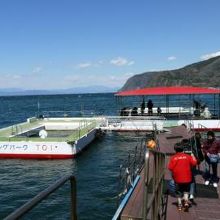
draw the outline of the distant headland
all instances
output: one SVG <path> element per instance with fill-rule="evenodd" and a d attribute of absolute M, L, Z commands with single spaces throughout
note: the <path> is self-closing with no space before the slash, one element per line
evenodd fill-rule
<path fill-rule="evenodd" d="M 148 87 L 167 86 L 190 86 L 207 87 L 211 87 L 220 88 L 220 56 L 216 56 L 218 57 L 211 58 L 207 60 L 191 64 L 179 69 L 173 70 L 159 71 L 151 72 L 147 72 L 140 74 L 135 75 L 128 79 L 124 85 L 119 91 L 123 91 L 132 89 L 136 89 Z"/>

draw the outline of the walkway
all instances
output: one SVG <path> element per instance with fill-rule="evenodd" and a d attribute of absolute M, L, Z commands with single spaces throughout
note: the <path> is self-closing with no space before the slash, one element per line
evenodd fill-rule
<path fill-rule="evenodd" d="M 178 211 L 176 205 L 176 198 L 169 196 L 168 196 L 167 217 L 168 220 L 170 219 L 175 220 L 173 219 L 187 220 L 192 219 L 211 220 L 215 220 L 220 219 L 220 197 L 219 199 L 220 186 L 216 189 L 212 186 L 206 186 L 204 185 L 204 181 L 201 175 L 201 174 L 196 176 L 197 192 L 196 198 L 195 198 L 193 203 L 189 210 L 189 212 Z M 220 175 L 220 172 L 217 174 Z"/>
<path fill-rule="evenodd" d="M 215 220 L 220 219 L 220 200 L 219 196 L 220 188 L 219 184 L 217 189 L 212 186 L 205 186 L 203 181 L 202 174 L 203 164 L 200 165 L 200 170 L 196 176 L 197 195 L 193 203 L 188 212 L 178 211 L 176 205 L 176 198 L 172 197 L 168 194 L 166 220 L 190 220 L 194 219 L 203 220 Z M 121 220 L 131 220 L 142 219 L 142 213 L 143 191 L 143 171 L 141 174 L 141 178 L 131 197 L 128 202 L 121 215 Z M 174 152 L 173 148 L 174 144 L 184 138 L 189 138 L 192 134 L 183 126 L 182 126 L 171 129 L 171 132 L 166 133 L 162 133 L 158 135 L 159 146 L 161 151 L 167 153 L 166 164 L 169 160 L 169 158 Z M 165 175 L 165 179 L 170 179 L 170 172 L 166 169 Z M 220 177 L 220 168 L 218 174 Z"/>

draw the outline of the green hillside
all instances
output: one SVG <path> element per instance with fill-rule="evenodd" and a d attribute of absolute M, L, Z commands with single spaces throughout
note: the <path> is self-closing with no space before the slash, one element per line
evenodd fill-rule
<path fill-rule="evenodd" d="M 220 87 L 220 56 L 189 65 L 179 69 L 155 72 L 147 72 L 133 76 L 129 78 L 121 89 L 121 91 L 148 87 L 167 86 L 178 86 L 183 85 L 181 86 L 215 87 Z"/>

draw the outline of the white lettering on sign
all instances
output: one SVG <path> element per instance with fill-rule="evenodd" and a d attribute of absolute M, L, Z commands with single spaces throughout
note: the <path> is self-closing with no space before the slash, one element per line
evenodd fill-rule
<path fill-rule="evenodd" d="M 0 144 L 0 151 L 11 151 L 11 152 L 19 150 L 25 152 L 23 151 L 31 150 L 33 147 L 33 150 L 37 148 L 37 151 L 50 152 L 55 150 L 59 148 L 58 147 L 57 145 L 47 144 L 37 144 L 34 146 L 35 145 L 20 144 L 16 144 L 10 143 L 12 144 L 3 143 L 5 144 Z"/>
<path fill-rule="evenodd" d="M 42 144 L 44 145 L 37 144 L 36 146 L 38 151 L 52 151 L 56 148 L 58 148 L 58 146 L 54 145 L 50 145 Z"/>
<path fill-rule="evenodd" d="M 6 150 L 4 151 L 8 150 L 13 151 L 19 149 L 23 151 L 26 151 L 28 149 L 28 145 L 24 144 L 19 145 L 11 144 L 0 144 L 0 150 Z"/>

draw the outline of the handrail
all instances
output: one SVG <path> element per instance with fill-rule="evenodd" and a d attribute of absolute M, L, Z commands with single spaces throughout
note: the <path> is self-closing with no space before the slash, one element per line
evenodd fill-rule
<path fill-rule="evenodd" d="M 140 179 L 140 178 L 139 174 L 138 177 L 137 175 L 133 183 L 133 184 L 129 190 L 126 194 L 119 206 L 114 215 L 112 219 L 112 220 L 116 220 L 120 218 L 119 217 L 121 213 L 128 201 L 130 197 L 138 183 Z"/>
<path fill-rule="evenodd" d="M 71 186 L 71 220 L 75 220 L 77 219 L 76 208 L 76 180 L 74 176 L 72 175 L 68 175 L 58 180 L 53 184 L 38 194 L 33 198 L 27 202 L 22 206 L 7 216 L 4 220 L 13 220 L 18 219 L 26 214 L 31 210 L 39 203 L 47 197 L 52 193 L 58 189 L 63 185 L 69 180 L 70 180 Z"/>
<path fill-rule="evenodd" d="M 161 210 L 163 210 L 162 204 L 163 190 L 163 182 L 165 171 L 165 154 L 161 152 L 147 149 L 146 152 L 145 156 L 144 173 L 144 186 L 143 209 L 143 219 L 146 220 L 149 214 L 150 216 L 151 214 L 150 219 L 155 220 L 157 220 L 159 215 L 161 217 L 162 213 Z M 153 165 L 153 170 L 149 170 L 151 165 Z M 151 157 L 154 160 L 150 160 Z M 149 197 L 149 192 L 150 190 L 150 195 Z M 152 190 L 152 191 L 150 189 L 151 186 Z"/>
<path fill-rule="evenodd" d="M 207 129 L 208 131 L 208 128 L 200 123 L 198 123 L 198 128 L 201 129 Z"/>

